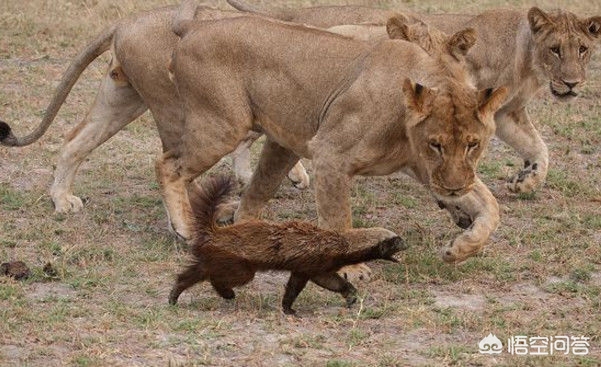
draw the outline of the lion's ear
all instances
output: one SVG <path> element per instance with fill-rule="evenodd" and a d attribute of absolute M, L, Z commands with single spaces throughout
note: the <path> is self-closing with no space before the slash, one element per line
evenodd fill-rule
<path fill-rule="evenodd" d="M 534 35 L 539 32 L 545 28 L 553 25 L 553 22 L 547 14 L 543 11 L 537 7 L 533 7 L 529 10 L 527 15 L 531 30 Z"/>
<path fill-rule="evenodd" d="M 451 55 L 458 59 L 463 56 L 465 56 L 471 47 L 473 47 L 476 41 L 476 32 L 473 28 L 468 28 L 454 34 L 447 42 L 448 49 Z"/>
<path fill-rule="evenodd" d="M 596 38 L 600 38 L 601 36 L 601 16 L 597 16 L 589 18 L 588 19 L 584 21 L 584 25 L 585 31 L 589 33 L 592 37 Z"/>
<path fill-rule="evenodd" d="M 409 41 L 408 26 L 407 27 L 408 18 L 401 14 L 398 14 L 388 19 L 386 26 L 386 29 L 390 39 L 400 39 Z"/>
<path fill-rule="evenodd" d="M 490 88 L 479 91 L 478 96 L 478 110 L 479 114 L 483 115 L 490 114 L 494 114 L 500 107 L 505 101 L 509 90 L 505 87 L 500 87 L 495 89 Z"/>
<path fill-rule="evenodd" d="M 429 88 L 417 83 L 413 83 L 410 79 L 405 79 L 403 86 L 403 90 L 407 108 L 421 116 L 426 116 L 430 114 L 432 109 L 433 104 L 437 91 Z"/>

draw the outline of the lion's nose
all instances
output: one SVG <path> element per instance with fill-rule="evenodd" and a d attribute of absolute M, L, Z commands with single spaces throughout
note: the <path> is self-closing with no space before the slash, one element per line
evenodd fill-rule
<path fill-rule="evenodd" d="M 579 83 L 579 81 L 567 81 L 563 80 L 562 82 L 570 89 L 572 89 L 578 85 Z"/>

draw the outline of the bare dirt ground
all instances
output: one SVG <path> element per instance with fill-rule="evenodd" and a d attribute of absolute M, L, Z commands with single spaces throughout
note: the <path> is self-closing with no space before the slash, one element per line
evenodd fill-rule
<path fill-rule="evenodd" d="M 356 281 L 362 300 L 349 310 L 338 296 L 309 285 L 295 305 L 302 318 L 287 317 L 279 310 L 286 274 L 266 273 L 238 291 L 236 301 L 223 301 L 204 283 L 183 294 L 177 307 L 167 305 L 167 296 L 175 276 L 188 259 L 186 248 L 167 232 L 165 215 L 154 176 L 154 160 L 160 152 L 160 143 L 150 115 L 146 114 L 92 153 L 79 170 L 74 192 L 86 200 L 83 212 L 57 216 L 48 195 L 54 165 L 65 134 L 85 116 L 110 56 L 102 56 L 83 75 L 45 137 L 27 148 L 0 148 L 0 262 L 23 260 L 32 269 L 32 276 L 24 282 L 0 276 L 0 366 L 152 366 L 157 365 L 272 366 L 601 366 L 601 113 L 601 54 L 596 54 L 590 66 L 587 85 L 581 96 L 569 104 L 557 102 L 544 90 L 529 109 L 550 149 L 551 168 L 546 186 L 533 195 L 514 196 L 505 189 L 505 179 L 519 168 L 522 162 L 508 146 L 495 139 L 479 170 L 502 207 L 502 223 L 483 253 L 456 267 L 441 262 L 439 252 L 443 244 L 459 232 L 422 186 L 402 175 L 357 179 L 353 193 L 355 226 L 381 225 L 402 235 L 412 247 L 400 257 L 401 264 L 372 263 L 373 277 L 369 282 Z M 0 2 L 0 118 L 11 123 L 18 132 L 28 131 L 38 123 L 61 74 L 86 41 L 117 17 L 168 3 L 160 0 L 8 1 Z M 590 337 L 588 355 L 523 356 L 504 353 L 493 356 L 478 353 L 478 342 L 491 332 L 505 344 L 512 335 Z M 436 12 L 477 12 L 500 5 L 527 8 L 534 4 L 526 1 L 428 1 L 394 1 L 352 2 L 358 4 Z M 298 218 L 316 222 L 312 190 L 300 191 L 285 183 L 271 204 L 266 218 L 273 220 Z M 563 6 L 583 16 L 601 13 L 601 4 L 594 0 L 577 1 L 537 1 L 545 10 Z M 342 4 L 338 1 L 286 1 L 255 1 L 264 6 L 286 5 Z M 42 271 L 49 261 L 57 274 Z M 227 8 L 225 2 L 211 0 L 210 5 Z M 228 172 L 227 162 L 214 169 Z"/>

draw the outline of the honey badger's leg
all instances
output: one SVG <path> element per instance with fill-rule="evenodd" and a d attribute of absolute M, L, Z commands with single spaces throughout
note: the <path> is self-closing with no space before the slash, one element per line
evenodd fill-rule
<path fill-rule="evenodd" d="M 231 287 L 228 283 L 220 280 L 211 278 L 211 284 L 215 290 L 222 298 L 227 299 L 234 299 L 235 297 L 235 293 Z"/>
<path fill-rule="evenodd" d="M 447 262 L 460 262 L 479 252 L 489 239 L 491 234 L 495 231 L 500 221 L 498 203 L 488 188 L 482 182 L 479 178 L 476 178 L 474 189 L 467 194 L 457 199 L 439 198 L 439 205 L 452 209 L 452 211 L 463 213 L 467 221 L 461 225 L 467 225 L 469 221 L 470 223 L 466 230 L 457 237 L 444 249 L 443 256 L 443 260 Z"/>
<path fill-rule="evenodd" d="M 291 308 L 291 307 L 297 297 L 306 285 L 309 279 L 308 277 L 302 274 L 292 272 L 286 285 L 285 289 L 285 293 L 282 300 L 282 306 L 284 314 L 294 314 L 297 312 Z"/>
<path fill-rule="evenodd" d="M 240 204 L 235 216 L 236 221 L 242 219 L 257 218 L 269 199 L 272 198 L 277 189 L 289 170 L 297 163 L 299 159 L 297 155 L 268 138 L 265 142 L 259 161 L 252 178 L 246 190 L 242 196 Z"/>
<path fill-rule="evenodd" d="M 195 263 L 187 268 L 184 272 L 178 275 L 177 280 L 175 285 L 172 289 L 169 296 L 169 304 L 176 304 L 179 297 L 182 292 L 193 285 L 201 281 L 205 280 L 207 275 L 204 269 L 203 264 L 199 263 Z"/>
<path fill-rule="evenodd" d="M 508 111 L 503 109 L 496 113 L 495 117 L 496 125 L 496 135 L 516 150 L 524 160 L 524 168 L 509 180 L 508 187 L 512 192 L 530 192 L 539 188 L 544 182 L 547 174 L 548 166 L 548 149 L 537 130 L 530 120 L 526 110 L 523 107 L 514 111 Z"/>
<path fill-rule="evenodd" d="M 357 299 L 357 291 L 355 287 L 348 281 L 336 273 L 329 273 L 315 276 L 310 279 L 311 281 L 320 286 L 331 291 L 339 293 L 345 298 L 347 307 L 351 307 L 355 303 Z"/>
<path fill-rule="evenodd" d="M 220 296 L 226 299 L 231 299 L 235 298 L 235 293 L 232 288 L 243 285 L 249 282 L 254 278 L 255 270 L 252 266 L 244 262 L 232 260 L 227 258 L 219 259 L 212 259 L 213 264 L 212 268 L 213 270 L 210 275 L 210 282 L 213 287 Z M 215 264 L 220 264 L 221 268 L 217 268 Z"/>
<path fill-rule="evenodd" d="M 102 82 L 94 103 L 82 122 L 73 129 L 66 138 L 65 144 L 62 148 L 59 156 L 54 174 L 54 181 L 49 192 L 54 204 L 56 212 L 76 212 L 82 208 L 83 204 L 80 198 L 72 194 L 72 187 L 76 172 L 80 165 L 90 152 L 107 140 L 129 123 L 141 115 L 147 108 L 138 93 L 129 83 L 120 66 L 112 64 Z"/>

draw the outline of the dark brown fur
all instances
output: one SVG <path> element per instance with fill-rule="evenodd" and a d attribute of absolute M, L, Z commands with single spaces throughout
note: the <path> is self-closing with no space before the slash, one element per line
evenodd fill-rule
<path fill-rule="evenodd" d="M 0 275 L 5 275 L 13 278 L 17 280 L 21 280 L 26 279 L 31 275 L 31 271 L 23 261 L 11 261 L 4 263 L 0 264 Z"/>
<path fill-rule="evenodd" d="M 0 141 L 2 141 L 6 138 L 11 134 L 11 130 L 10 126 L 6 123 L 2 121 L 0 121 Z"/>
<path fill-rule="evenodd" d="M 282 303 L 283 311 L 288 314 L 293 314 L 292 304 L 309 280 L 322 287 L 341 294 L 346 300 L 348 307 L 356 301 L 356 290 L 353 285 L 335 272 L 344 266 L 379 259 L 395 261 L 392 256 L 397 252 L 407 248 L 400 237 L 393 237 L 376 244 L 353 243 L 343 236 L 333 231 L 324 230 L 305 222 L 295 221 L 276 223 L 255 220 L 245 221 L 224 227 L 217 227 L 215 220 L 218 205 L 224 201 L 232 186 L 232 181 L 223 177 L 217 177 L 190 193 L 192 210 L 195 223 L 195 235 L 192 247 L 193 263 L 179 275 L 169 297 L 169 303 L 176 304 L 179 296 L 184 290 L 198 282 L 208 280 L 216 291 L 224 298 L 229 299 L 236 297 L 232 287 L 244 285 L 252 280 L 257 271 L 276 270 L 290 271 L 291 275 L 288 281 Z"/>

